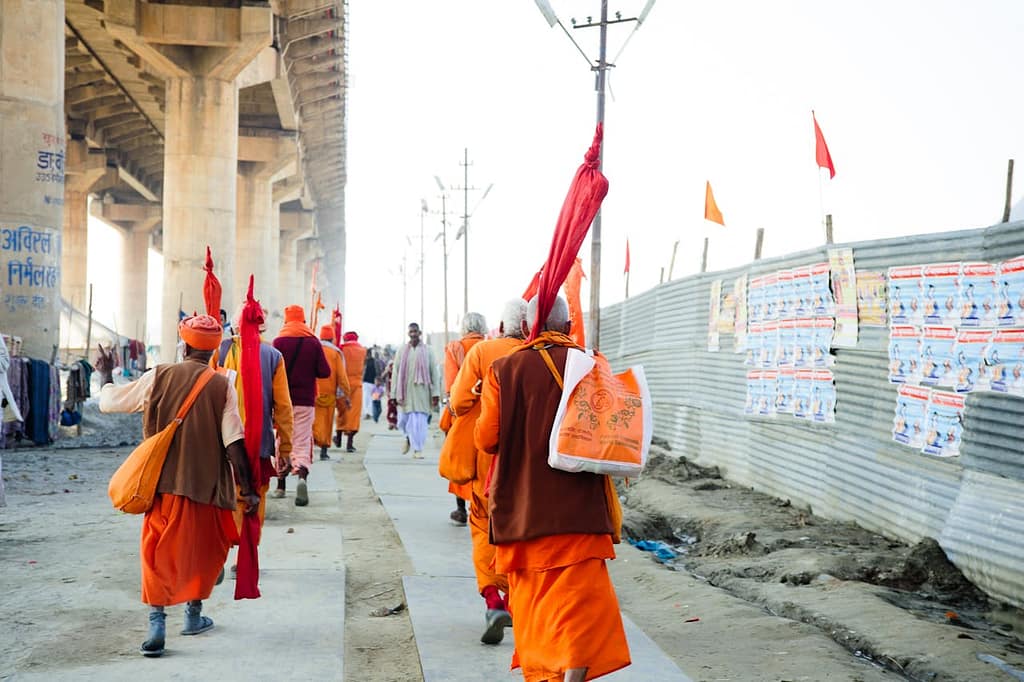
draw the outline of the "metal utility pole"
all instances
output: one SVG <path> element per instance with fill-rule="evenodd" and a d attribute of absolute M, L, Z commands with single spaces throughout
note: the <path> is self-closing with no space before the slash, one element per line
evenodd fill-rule
<path fill-rule="evenodd" d="M 443 312 L 444 340 L 446 344 L 449 338 L 448 281 L 448 261 L 447 238 L 447 210 L 446 206 L 447 194 L 443 183 L 438 176 L 433 176 L 441 192 L 442 209 L 441 210 L 441 218 L 442 232 L 438 236 L 442 238 L 443 256 L 443 293 L 444 297 Z"/>
<path fill-rule="evenodd" d="M 563 30 L 587 61 L 592 71 L 596 72 L 597 110 L 597 124 L 603 124 L 605 115 L 605 95 L 607 70 L 615 65 L 607 60 L 607 31 L 609 25 L 627 22 L 636 22 L 634 33 L 643 22 L 654 4 L 655 0 L 648 0 L 639 16 L 624 19 L 618 11 L 613 19 L 608 19 L 608 0 L 601 0 L 599 22 L 594 22 L 588 16 L 586 23 L 577 24 L 576 19 L 571 20 L 573 29 L 600 27 L 599 54 L 596 64 L 591 61 L 559 20 L 547 0 L 535 0 L 538 8 L 551 28 L 557 23 Z M 589 320 L 591 326 L 587 336 L 588 344 L 594 348 L 599 348 L 600 320 L 601 246 L 602 240 L 602 214 L 600 208 L 592 221 L 591 236 L 590 307 Z M 603 170 L 603 155 L 604 145 L 602 145 L 598 159 L 598 169 Z M 625 47 L 625 42 L 615 59 L 616 61 Z M 626 42 L 632 37 L 632 32 Z"/>
<path fill-rule="evenodd" d="M 1008 164 L 1006 190 L 1003 217 L 1002 222 L 1004 223 L 1009 222 L 1011 211 L 1012 192 L 1013 182 L 1013 174 L 1014 160 L 1009 158 Z"/>
<path fill-rule="evenodd" d="M 420 318 L 419 323 L 421 327 L 425 326 L 425 310 L 424 299 L 425 284 L 424 261 L 424 217 L 427 211 L 427 205 L 425 200 L 421 199 L 420 226 Z"/>
<path fill-rule="evenodd" d="M 468 194 L 470 190 L 475 190 L 479 188 L 469 185 L 468 178 L 468 169 L 471 164 L 468 160 L 468 148 L 464 148 L 464 159 L 460 164 L 464 170 L 463 185 L 450 187 L 454 190 L 462 190 L 464 195 L 464 211 L 462 217 L 462 225 L 456 235 L 456 240 L 464 239 L 464 297 L 463 316 L 468 312 L 468 262 L 469 258 L 468 243 L 469 220 L 481 202 L 486 198 L 493 186 L 493 183 L 485 189 L 472 213 L 468 209 Z M 445 192 L 445 187 L 436 175 L 435 177 L 441 190 Z"/>

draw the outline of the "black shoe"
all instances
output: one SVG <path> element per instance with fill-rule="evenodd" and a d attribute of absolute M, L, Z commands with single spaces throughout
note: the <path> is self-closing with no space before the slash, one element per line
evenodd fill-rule
<path fill-rule="evenodd" d="M 320 461 L 329 461 L 330 459 L 328 452 L 328 446 L 321 446 L 320 457 Z"/>
<path fill-rule="evenodd" d="M 350 445 L 346 447 L 346 452 L 349 453 L 353 453 L 357 452 L 356 448 L 355 447 Z"/>
<path fill-rule="evenodd" d="M 342 431 L 335 431 L 335 434 L 332 440 L 335 447 L 341 447 L 342 441 Z"/>
<path fill-rule="evenodd" d="M 481 638 L 482 643 L 493 645 L 499 644 L 503 640 L 504 634 L 504 628 L 512 626 L 512 618 L 508 611 L 497 609 L 488 609 L 485 614 L 486 628 Z"/>
<path fill-rule="evenodd" d="M 456 526 L 463 526 L 467 525 L 468 517 L 466 510 L 458 508 L 450 513 L 450 519 Z"/>

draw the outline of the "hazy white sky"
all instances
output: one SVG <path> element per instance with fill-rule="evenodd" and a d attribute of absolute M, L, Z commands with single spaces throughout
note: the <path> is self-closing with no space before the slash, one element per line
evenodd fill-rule
<path fill-rule="evenodd" d="M 766 228 L 764 255 L 781 254 L 822 243 L 821 205 L 810 110 L 815 109 L 836 165 L 836 179 L 824 183 L 825 210 L 833 214 L 837 242 L 989 225 L 1001 218 L 1007 158 L 1024 159 L 1023 92 L 1018 42 L 1024 33 L 1024 4 L 1016 0 L 863 2 L 740 0 L 702 3 L 660 0 L 632 39 L 611 73 L 606 115 L 605 171 L 611 186 L 604 204 L 602 303 L 622 299 L 625 240 L 631 239 L 632 294 L 655 285 L 678 238 L 677 277 L 698 270 L 703 236 L 711 234 L 710 268 L 738 266 L 752 257 L 756 227 Z M 504 299 L 519 294 L 544 258 L 562 200 L 592 136 L 596 113 L 594 79 L 581 55 L 558 27 L 549 28 L 532 0 L 350 2 L 347 324 L 381 341 L 402 333 L 402 283 L 397 273 L 407 235 L 411 237 L 407 319 L 419 318 L 418 241 L 421 197 L 434 212 L 441 204 L 432 175 L 462 186 L 462 148 L 470 149 L 470 186 L 495 188 L 476 210 L 470 225 L 470 307 L 494 319 Z M 441 328 L 442 248 L 431 240 L 440 229 L 440 216 L 427 215 L 425 324 L 430 331 Z M 455 241 L 449 271 L 451 326 L 463 309 L 463 243 Z M 600 0 L 550 0 L 565 25 L 599 14 Z M 710 180 L 728 227 L 703 223 L 704 180 Z M 609 58 L 616 56 L 634 25 L 620 24 L 609 28 Z M 598 30 L 569 29 L 589 56 L 597 57 Z M 644 0 L 612 0 L 609 11 L 635 17 Z M 462 213 L 462 192 L 452 192 L 458 214 Z M 589 269 L 589 242 L 581 253 Z M 470 194 L 470 211 L 477 204 L 478 192 Z"/>
<path fill-rule="evenodd" d="M 1007 158 L 1024 164 L 1024 101 L 1018 43 L 1024 32 L 1024 4 L 1018 0 L 870 0 L 858 3 L 825 0 L 688 2 L 659 0 L 612 69 L 606 109 L 605 169 L 611 188 L 604 203 L 602 303 L 622 300 L 625 241 L 630 238 L 633 294 L 656 285 L 676 240 L 680 241 L 675 277 L 698 271 L 703 237 L 711 235 L 710 269 L 738 266 L 752 258 L 755 229 L 764 226 L 766 257 L 807 248 L 824 241 L 811 112 L 815 109 L 836 165 L 836 179 L 824 182 L 824 210 L 833 214 L 837 242 L 986 226 L 1001 219 Z M 549 28 L 532 0 L 350 1 L 347 224 L 346 327 L 358 330 L 366 342 L 398 342 L 406 321 L 420 318 L 419 245 L 421 198 L 429 203 L 425 224 L 425 328 L 435 332 L 442 328 L 442 288 L 441 201 L 434 174 L 451 186 L 463 186 L 463 148 L 469 149 L 470 219 L 470 309 L 484 313 L 493 324 L 504 300 L 519 294 L 545 258 L 562 199 L 593 135 L 596 114 L 594 78 L 580 53 L 558 27 Z M 456 330 L 463 307 L 463 242 L 453 240 L 464 207 L 462 190 L 449 191 L 449 325 Z M 565 25 L 599 15 L 600 0 L 550 0 Z M 704 180 L 710 180 L 727 225 L 723 228 L 703 221 Z M 616 56 L 634 25 L 621 23 L 609 28 L 609 59 Z M 569 30 L 592 59 L 597 57 L 598 30 Z M 610 12 L 634 17 L 645 0 L 610 0 Z M 403 317 L 402 253 L 408 256 L 407 308 Z M 590 242 L 582 248 L 585 270 L 590 268 Z M 1015 201 L 1024 193 L 1019 171 Z M 482 203 L 480 189 L 495 185 Z M 102 265 L 92 257 L 90 273 Z"/>

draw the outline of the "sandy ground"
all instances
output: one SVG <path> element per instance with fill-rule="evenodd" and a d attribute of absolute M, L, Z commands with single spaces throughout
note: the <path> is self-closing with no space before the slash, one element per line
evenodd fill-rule
<path fill-rule="evenodd" d="M 655 458 L 646 477 L 623 489 L 628 533 L 637 539 L 662 540 L 683 551 L 668 566 L 623 543 L 611 567 L 622 608 L 693 680 L 1011 680 L 1015 678 L 978 657 L 988 655 L 1024 671 L 1024 647 L 1010 624 L 994 622 L 992 607 L 926 543 L 912 548 L 848 525 L 827 523 L 771 498 L 729 484 L 710 472 L 673 458 Z M 9 506 L 0 510 L 0 680 L 20 671 L 40 671 L 134 655 L 145 628 L 138 614 L 137 526 L 109 523 L 114 513 L 105 494 L 108 477 L 129 450 L 123 448 L 21 449 L 2 453 Z M 375 608 L 403 604 L 401 576 L 413 573 L 398 537 L 370 485 L 359 453 L 340 456 L 332 449 L 333 470 L 342 492 L 339 507 L 324 511 L 324 520 L 342 525 L 347 576 L 344 661 L 347 681 L 422 680 L 412 628 L 406 612 L 382 618 L 369 615 Z M 274 508 L 283 521 L 297 512 L 290 504 Z M 370 427 L 356 439 L 361 451 L 374 428 Z M 945 612 L 955 611 L 959 619 L 951 622 Z"/>

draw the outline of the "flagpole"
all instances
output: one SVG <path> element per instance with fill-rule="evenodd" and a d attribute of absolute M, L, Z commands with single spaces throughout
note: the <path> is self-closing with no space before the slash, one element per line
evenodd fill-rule
<path fill-rule="evenodd" d="M 625 298 L 628 299 L 629 297 L 629 289 L 630 273 L 627 269 L 625 280 Z"/>
<path fill-rule="evenodd" d="M 820 206 L 821 224 L 824 228 L 825 222 L 825 215 L 823 199 L 823 192 L 822 169 L 820 166 L 818 169 L 819 198 Z"/>

